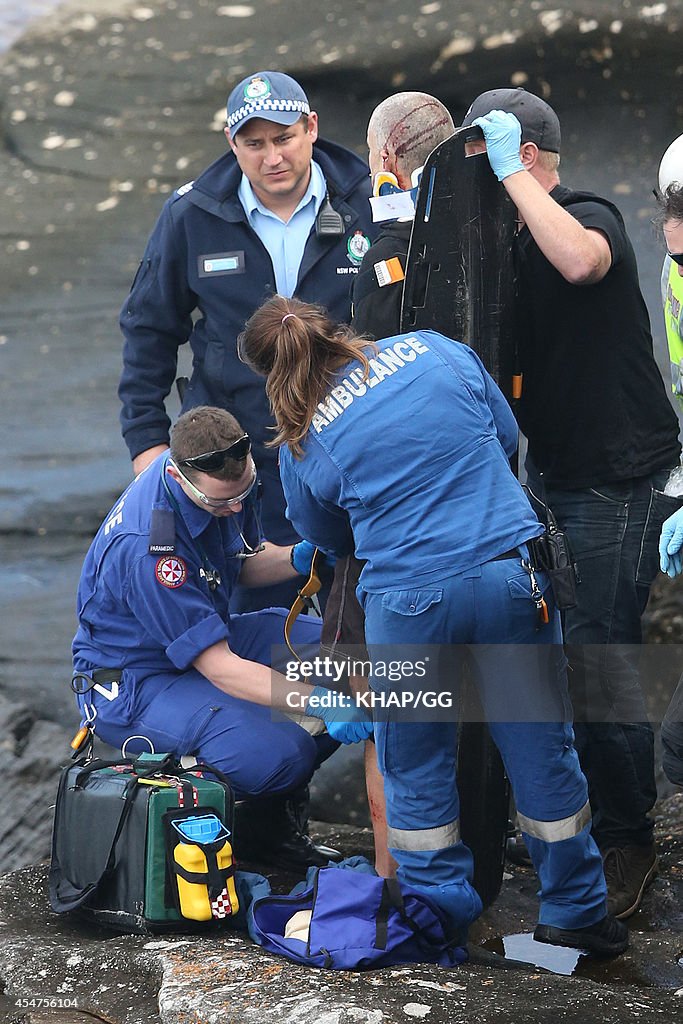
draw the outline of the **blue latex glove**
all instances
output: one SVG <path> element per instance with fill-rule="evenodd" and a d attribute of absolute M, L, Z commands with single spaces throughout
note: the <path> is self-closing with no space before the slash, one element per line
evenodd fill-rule
<path fill-rule="evenodd" d="M 358 706 L 351 696 L 322 686 L 315 686 L 309 698 L 305 714 L 322 720 L 325 724 L 329 735 L 334 739 L 344 744 L 356 743 L 369 738 L 373 735 L 373 721 L 368 718 L 364 709 Z"/>
<path fill-rule="evenodd" d="M 489 162 L 498 180 L 502 181 L 512 174 L 524 169 L 519 153 L 521 142 L 521 126 L 514 114 L 497 110 L 491 110 L 487 115 L 474 119 L 473 124 L 481 127 L 485 138 Z"/>
<path fill-rule="evenodd" d="M 683 508 L 677 511 L 664 522 L 661 531 L 659 544 L 660 564 L 661 571 L 673 578 L 681 573 L 683 566 L 683 562 L 681 550 L 683 546 Z"/>
<path fill-rule="evenodd" d="M 313 556 L 316 549 L 312 543 L 306 540 L 302 540 L 293 546 L 290 557 L 291 564 L 300 575 L 308 577 L 310 575 Z M 323 564 L 329 567 L 333 567 L 336 560 L 333 556 L 320 552 L 324 559 Z M 320 559 L 318 562 L 320 566 Z"/>

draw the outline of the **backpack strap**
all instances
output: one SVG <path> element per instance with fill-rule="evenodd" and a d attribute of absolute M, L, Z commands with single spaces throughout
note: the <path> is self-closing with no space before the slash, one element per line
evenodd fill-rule
<path fill-rule="evenodd" d="M 425 935 L 424 930 L 406 911 L 404 899 L 400 884 L 396 878 L 386 878 L 384 882 L 378 917 L 378 927 L 380 923 L 380 914 L 383 914 L 386 906 L 386 918 L 384 926 L 386 930 L 389 911 L 393 908 L 398 912 L 402 920 L 413 932 L 417 946 L 425 952 L 446 951 L 463 944 L 457 936 L 452 939 L 441 942 L 433 942 Z M 386 948 L 386 934 L 385 932 L 384 945 L 378 948 Z M 433 911 L 435 918 L 437 911 Z"/>
<path fill-rule="evenodd" d="M 194 872 L 187 869 L 176 861 L 172 864 L 174 872 L 188 882 L 207 886 L 210 901 L 214 901 L 226 887 L 227 880 L 235 874 L 234 862 L 223 868 L 218 868 L 216 847 L 222 847 L 224 840 L 219 843 L 202 846 L 207 864 L 207 872 Z"/>
<path fill-rule="evenodd" d="M 394 908 L 398 909 L 403 917 L 404 911 L 402 895 L 396 879 L 384 879 L 379 907 L 376 917 L 376 924 L 375 947 L 379 949 L 386 949 L 388 941 L 388 922 L 390 911 Z"/>
<path fill-rule="evenodd" d="M 73 910 L 80 906 L 95 892 L 106 875 L 113 869 L 116 845 L 134 801 L 137 790 L 137 779 L 134 775 L 124 788 L 118 819 L 113 825 L 112 838 L 102 858 L 99 874 L 80 887 L 75 885 L 63 874 L 58 855 L 59 823 L 59 813 L 66 798 L 69 769 L 64 769 L 60 782 L 55 811 L 55 825 L 53 830 L 52 853 L 48 879 L 49 895 L 51 906 L 56 912 L 61 913 Z M 81 781 L 82 771 L 77 777 L 73 790 L 83 788 L 77 784 Z"/>

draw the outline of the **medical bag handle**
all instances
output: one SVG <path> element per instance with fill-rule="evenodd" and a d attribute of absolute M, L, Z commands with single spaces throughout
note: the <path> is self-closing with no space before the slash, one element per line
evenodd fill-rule
<path fill-rule="evenodd" d="M 75 762 L 76 766 L 83 765 L 75 780 L 73 788 L 81 788 L 89 775 L 94 771 L 121 766 L 129 767 L 134 770 L 136 759 L 128 757 L 120 757 L 110 760 L 97 758 Z M 149 777 L 160 772 L 168 774 L 175 774 L 174 770 L 177 760 L 175 754 L 168 754 L 163 760 L 150 767 L 141 767 L 135 770 L 135 777 Z"/>

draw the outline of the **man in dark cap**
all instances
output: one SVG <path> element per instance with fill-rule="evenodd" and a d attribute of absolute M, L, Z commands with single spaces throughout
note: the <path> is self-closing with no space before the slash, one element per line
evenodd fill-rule
<path fill-rule="evenodd" d="M 265 447 L 272 419 L 262 380 L 237 359 L 236 338 L 255 309 L 273 292 L 325 305 L 331 316 L 343 322 L 350 318 L 350 285 L 369 246 L 372 232 L 368 167 L 356 154 L 318 137 L 318 118 L 299 82 L 279 71 L 261 71 L 244 78 L 228 95 L 226 137 L 230 149 L 195 179 L 176 190 L 167 201 L 153 231 L 119 321 L 125 339 L 120 387 L 122 429 L 137 474 L 168 446 L 169 421 L 164 404 L 176 376 L 178 347 L 189 340 L 193 356 L 193 373 L 184 393 L 183 411 L 204 404 L 229 409 L 250 435 L 262 485 L 263 529 L 269 541 L 283 546 L 298 540 L 286 518 L 275 449 Z M 242 611 L 292 603 L 295 586 L 239 589 L 234 610 Z"/>
<path fill-rule="evenodd" d="M 486 142 L 469 144 L 469 154 L 486 151 L 491 167 L 515 204 L 519 219 L 518 237 L 520 353 L 524 389 L 517 410 L 520 427 L 528 439 L 527 470 L 532 491 L 549 505 L 572 543 L 580 575 L 577 607 L 566 612 L 565 626 L 578 753 L 589 781 L 594 834 L 603 854 L 611 914 L 623 919 L 634 913 L 658 867 L 650 812 L 656 797 L 652 732 L 639 682 L 636 647 L 642 640 L 640 620 L 657 567 L 657 540 L 663 514 L 656 499 L 679 455 L 678 425 L 653 356 L 648 314 L 639 286 L 635 256 L 618 209 L 604 198 L 559 184 L 560 123 L 553 109 L 542 99 L 522 89 L 495 89 L 477 96 L 462 122 L 481 126 Z"/>

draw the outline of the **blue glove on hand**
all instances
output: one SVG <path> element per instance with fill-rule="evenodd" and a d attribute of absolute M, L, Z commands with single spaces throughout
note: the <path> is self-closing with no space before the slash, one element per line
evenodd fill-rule
<path fill-rule="evenodd" d="M 356 743 L 369 738 L 373 735 L 373 722 L 367 716 L 364 710 L 358 706 L 351 696 L 320 686 L 315 686 L 309 698 L 305 713 L 324 722 L 330 737 L 344 744 Z"/>
<path fill-rule="evenodd" d="M 291 550 L 290 557 L 291 564 L 299 574 L 306 577 L 310 576 L 313 555 L 316 549 L 312 543 L 306 540 L 302 540 L 293 546 Z M 323 564 L 331 568 L 334 566 L 336 560 L 333 556 L 320 552 L 324 559 Z M 320 559 L 318 563 L 320 566 Z"/>
<path fill-rule="evenodd" d="M 681 549 L 683 545 L 683 508 L 677 511 L 664 522 L 661 531 L 659 544 L 660 564 L 661 571 L 673 578 L 681 573 L 683 567 Z"/>
<path fill-rule="evenodd" d="M 524 169 L 519 153 L 521 142 L 521 126 L 514 114 L 509 113 L 498 110 L 492 110 L 486 115 L 475 119 L 472 123 L 480 127 L 484 134 L 489 162 L 498 180 L 502 182 L 508 176 Z"/>

